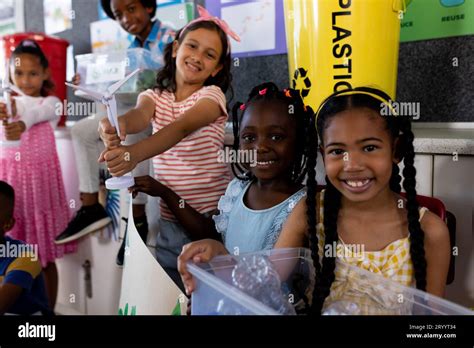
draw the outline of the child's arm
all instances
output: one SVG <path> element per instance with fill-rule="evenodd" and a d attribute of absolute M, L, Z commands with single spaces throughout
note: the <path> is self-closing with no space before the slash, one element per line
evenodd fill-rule
<path fill-rule="evenodd" d="M 307 232 L 308 228 L 307 221 L 307 212 L 306 197 L 303 197 L 297 204 L 294 208 L 288 217 L 283 226 L 279 238 L 275 244 L 274 248 L 290 248 L 303 247 L 307 238 Z"/>
<path fill-rule="evenodd" d="M 426 291 L 442 298 L 444 294 L 451 253 L 450 247 L 449 232 L 445 223 L 436 215 L 428 211 L 425 214 L 421 222 L 421 226 L 425 234 L 424 242 L 425 252 L 425 256 L 427 264 L 426 280 L 427 282 Z"/>
<path fill-rule="evenodd" d="M 20 286 L 9 283 L 4 284 L 0 284 L 0 315 L 4 314 L 13 306 L 20 296 L 23 290 Z"/>
<path fill-rule="evenodd" d="M 306 196 L 297 203 L 297 204 L 292 211 L 283 225 L 282 230 L 278 239 L 274 246 L 274 249 L 285 248 L 296 248 L 303 247 L 307 238 Z M 275 268 L 279 275 L 282 281 L 286 281 L 296 267 L 297 261 L 296 260 L 282 263 L 276 263 Z"/>
<path fill-rule="evenodd" d="M 26 129 L 26 128 L 25 124 L 21 121 L 18 121 L 14 122 L 6 123 L 3 125 L 4 129 L 5 138 L 10 141 L 14 141 L 22 139 L 21 138 L 21 136 Z"/>
<path fill-rule="evenodd" d="M 35 280 L 43 282 L 43 279 L 37 280 L 37 277 L 41 276 L 42 269 L 41 264 L 36 253 L 35 253 L 30 249 L 19 254 L 17 258 L 10 263 L 7 268 L 0 287 L 0 315 L 11 309 L 11 307 L 20 297 L 23 291 L 30 292 L 34 284 Z M 40 296 L 46 300 L 46 293 L 43 292 Z M 28 308 L 28 310 L 36 310 L 36 308 Z M 41 298 L 34 298 L 35 301 Z M 31 296 L 36 296 L 33 292 Z M 31 246 L 26 245 L 30 248 Z"/>
<path fill-rule="evenodd" d="M 140 94 L 135 107 L 124 114 L 118 117 L 118 121 L 121 135 L 117 135 L 115 127 L 113 127 L 108 118 L 103 118 L 99 124 L 99 134 L 105 145 L 109 149 L 117 147 L 125 140 L 126 134 L 135 134 L 142 131 L 148 127 L 155 111 L 155 105 L 153 100 L 145 95 Z"/>
<path fill-rule="evenodd" d="M 72 83 L 72 84 L 76 85 L 80 85 L 81 81 L 81 77 L 80 74 L 76 73 L 73 77 L 71 81 Z"/>
<path fill-rule="evenodd" d="M 20 120 L 24 123 L 26 130 L 30 128 L 34 125 L 43 122 L 57 120 L 63 113 L 63 105 L 60 99 L 54 96 L 48 96 L 43 99 L 39 106 L 36 102 L 33 106 L 29 104 L 35 98 L 29 97 L 16 97 L 11 104 L 16 106 L 16 114 L 20 116 Z"/>
<path fill-rule="evenodd" d="M 41 265 L 39 260 L 34 261 L 29 257 L 22 257 L 17 258 L 8 266 L 2 283 L 0 286 L 0 314 L 3 314 L 8 311 L 11 307 L 18 299 L 24 289 L 31 289 L 35 278 L 41 273 Z"/>
<path fill-rule="evenodd" d="M 6 104 L 4 102 L 0 102 L 0 119 L 4 128 L 4 133 L 6 140 L 12 141 L 21 140 L 21 134 L 26 130 L 26 126 L 24 122 L 20 120 L 21 121 L 12 121 L 8 118 L 15 118 L 17 113 L 16 108 L 16 103 L 13 98 L 11 102 L 11 107 L 12 115 L 8 115 L 7 108 Z"/>
<path fill-rule="evenodd" d="M 178 270 L 181 276 L 187 294 L 189 295 L 195 290 L 195 284 L 192 276 L 187 269 L 187 262 L 191 261 L 195 263 L 207 262 L 216 256 L 229 254 L 222 243 L 211 239 L 205 239 L 187 244 L 183 247 L 182 251 L 178 258 Z"/>
<path fill-rule="evenodd" d="M 153 157 L 166 151 L 195 131 L 213 122 L 223 114 L 220 106 L 214 101 L 206 98 L 202 98 L 191 108 L 175 121 L 170 124 L 151 136 L 135 144 L 128 146 L 122 146 L 108 151 L 106 150 L 101 154 L 100 161 L 106 160 L 108 168 L 111 174 L 115 176 L 121 176 L 133 170 L 138 163 Z"/>
<path fill-rule="evenodd" d="M 27 97 L 20 97 L 13 99 L 11 103 L 12 109 L 12 119 L 19 115 L 21 119 L 6 123 L 4 121 L 5 135 L 8 140 L 18 140 L 21 138 L 21 134 L 36 124 L 43 122 L 51 121 L 59 118 L 63 112 L 63 106 L 59 98 L 52 96 L 50 96 L 43 99 L 40 105 L 34 104 L 32 107 L 30 104 L 33 98 Z M 7 120 L 6 109 L 6 103 L 0 103 L 0 119 Z"/>
<path fill-rule="evenodd" d="M 132 193 L 143 192 L 152 196 L 158 196 L 162 198 L 181 224 L 189 234 L 192 240 L 198 240 L 206 238 L 221 240 L 221 237 L 215 228 L 215 224 L 212 218 L 207 218 L 185 202 L 173 191 L 166 186 L 149 176 L 144 176 L 140 177 L 134 177 L 135 185 L 129 189 Z"/>

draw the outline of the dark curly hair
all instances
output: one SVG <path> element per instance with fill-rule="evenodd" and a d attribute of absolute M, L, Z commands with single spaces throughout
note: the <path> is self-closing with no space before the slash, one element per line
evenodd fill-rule
<path fill-rule="evenodd" d="M 154 17 L 156 13 L 157 5 L 157 1 L 155 0 L 140 0 L 140 2 L 144 8 L 152 8 L 153 10 L 151 14 L 150 13 L 150 18 L 154 18 Z M 104 11 L 107 15 L 110 18 L 114 20 L 116 19 L 112 11 L 111 6 L 111 0 L 101 0 L 101 5 Z"/>
<path fill-rule="evenodd" d="M 306 139 L 309 137 L 316 138 L 316 132 L 314 128 L 312 120 L 314 113 L 312 109 L 304 104 L 299 91 L 293 89 L 279 90 L 277 86 L 272 82 L 267 82 L 254 87 L 251 91 L 248 98 L 243 112 L 239 110 L 243 103 L 238 102 L 232 107 L 233 125 L 233 134 L 234 136 L 233 149 L 238 150 L 240 146 L 240 123 L 246 111 L 250 105 L 261 102 L 268 103 L 280 103 L 286 106 L 287 111 L 292 105 L 293 113 L 288 112 L 288 116 L 294 118 L 296 122 L 296 144 L 294 156 L 294 161 L 291 170 L 291 181 L 295 183 L 301 183 L 306 175 L 307 164 Z M 232 170 L 235 176 L 242 180 L 251 180 L 253 177 L 246 167 L 238 163 L 232 163 Z M 262 96 L 259 92 L 266 89 L 266 93 Z"/>
<path fill-rule="evenodd" d="M 177 40 L 181 45 L 188 32 L 202 28 L 214 31 L 218 33 L 222 44 L 222 53 L 218 63 L 224 67 L 213 77 L 210 75 L 204 83 L 204 86 L 214 85 L 220 87 L 223 93 L 226 93 L 230 89 L 230 95 L 229 100 L 232 99 L 233 93 L 231 84 L 232 80 L 232 75 L 230 71 L 231 65 L 231 59 L 227 36 L 218 25 L 211 21 L 199 21 L 179 30 L 176 34 Z M 172 93 L 176 92 L 176 82 L 175 78 L 176 70 L 176 59 L 172 57 L 173 47 L 173 43 L 169 43 L 164 50 L 164 66 L 158 71 L 156 88 L 161 91 L 165 90 Z"/>
<path fill-rule="evenodd" d="M 0 180 L 0 196 L 4 197 L 8 203 L 6 214 L 9 215 L 13 215 L 14 204 L 15 200 L 15 193 L 13 187 L 6 182 Z"/>
<path fill-rule="evenodd" d="M 416 185 L 414 161 L 415 154 L 413 144 L 414 137 L 409 118 L 405 117 L 384 116 L 386 127 L 393 140 L 398 139 L 395 151 L 396 157 L 403 160 L 404 166 L 403 174 L 404 176 L 403 187 L 406 193 L 407 203 L 406 202 L 408 224 L 410 236 L 410 254 L 414 266 L 416 285 L 418 289 L 426 290 L 426 263 L 424 247 L 424 234 L 419 222 L 419 208 L 416 198 Z M 319 260 L 318 239 L 316 232 L 317 219 L 316 214 L 316 191 L 317 183 L 315 177 L 314 167 L 316 163 L 317 144 L 315 140 L 308 142 L 308 153 L 307 208 L 308 230 L 314 266 L 316 271 L 315 287 L 313 292 L 312 313 L 320 314 L 335 277 L 335 254 L 331 257 L 323 255 L 321 264 Z M 317 128 L 319 138 L 323 143 L 323 134 L 331 117 L 339 113 L 352 108 L 363 107 L 369 108 L 380 114 L 381 99 L 387 103 L 391 103 L 389 96 L 380 90 L 366 87 L 353 88 L 353 93 L 347 95 L 347 90 L 334 93 L 323 102 L 316 116 Z M 327 185 L 324 196 L 324 223 L 325 245 L 331 245 L 338 240 L 337 221 L 341 200 L 341 194 L 326 177 Z M 393 164 L 392 173 L 389 184 L 391 190 L 396 193 L 400 193 L 401 189 L 398 165 Z"/>

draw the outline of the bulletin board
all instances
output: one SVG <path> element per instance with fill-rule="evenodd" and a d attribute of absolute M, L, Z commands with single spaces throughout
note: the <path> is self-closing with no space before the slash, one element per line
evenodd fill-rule
<path fill-rule="evenodd" d="M 466 35 L 474 35 L 474 1 L 470 0 L 412 0 L 408 2 L 407 10 L 403 17 L 401 24 L 400 41 L 404 42 L 433 39 Z"/>
<path fill-rule="evenodd" d="M 211 0 L 206 2 L 206 8 L 211 14 L 224 20 L 229 24 L 230 28 L 240 36 L 241 42 L 231 41 L 232 53 L 233 57 L 246 57 L 281 54 L 286 54 L 287 50 L 286 45 L 283 0 Z"/>

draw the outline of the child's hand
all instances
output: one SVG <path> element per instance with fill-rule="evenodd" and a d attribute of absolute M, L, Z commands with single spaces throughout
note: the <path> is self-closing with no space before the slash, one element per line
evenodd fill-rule
<path fill-rule="evenodd" d="M 107 149 L 112 149 L 117 147 L 121 145 L 121 141 L 124 141 L 126 136 L 126 127 L 125 120 L 119 117 L 118 120 L 121 134 L 119 138 L 116 130 L 107 118 L 102 119 L 99 124 L 99 129 L 98 129 L 100 137 L 103 141 Z"/>
<path fill-rule="evenodd" d="M 7 140 L 12 141 L 20 140 L 21 136 L 22 133 L 26 130 L 26 126 L 24 122 L 22 121 L 16 121 L 18 122 L 7 123 L 9 124 L 4 124 L 4 128 L 5 136 Z"/>
<path fill-rule="evenodd" d="M 5 121 L 7 121 L 10 116 L 13 118 L 14 117 L 16 117 L 17 112 L 15 99 L 12 98 L 11 101 L 12 111 L 12 115 L 8 115 L 7 111 L 7 107 L 6 103 L 2 102 L 0 102 L 0 120 Z"/>
<path fill-rule="evenodd" d="M 186 263 L 191 260 L 195 263 L 203 262 L 207 262 L 216 256 L 228 254 L 228 252 L 222 243 L 212 239 L 204 239 L 199 241 L 194 242 L 184 245 L 181 253 L 178 258 L 178 269 L 185 287 L 187 295 L 189 295 L 195 290 L 195 284 L 192 275 L 188 272 Z"/>
<path fill-rule="evenodd" d="M 122 176 L 131 171 L 135 168 L 138 163 L 135 159 L 135 156 L 132 155 L 131 146 L 122 146 L 109 150 L 107 149 L 102 152 L 99 158 L 99 162 L 103 162 L 106 161 L 108 169 L 112 176 Z"/>
<path fill-rule="evenodd" d="M 9 116 L 7 113 L 6 103 L 0 102 L 0 120 L 2 121 L 4 125 L 7 124 L 7 123 Z"/>
<path fill-rule="evenodd" d="M 81 83 L 81 79 L 80 75 L 76 73 L 73 77 L 71 82 L 73 83 L 71 84 L 78 85 Z"/>
<path fill-rule="evenodd" d="M 129 192 L 131 192 L 134 199 L 139 191 L 147 194 L 151 196 L 160 196 L 163 191 L 164 186 L 159 182 L 150 176 L 143 176 L 139 177 L 134 177 L 135 185 L 129 188 Z"/>

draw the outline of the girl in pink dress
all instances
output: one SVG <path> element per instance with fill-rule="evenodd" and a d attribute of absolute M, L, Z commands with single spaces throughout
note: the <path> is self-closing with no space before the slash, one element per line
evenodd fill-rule
<path fill-rule="evenodd" d="M 18 146 L 0 146 L 0 179 L 14 187 L 17 197 L 15 204 L 15 214 L 16 224 L 9 234 L 12 238 L 24 241 L 37 247 L 45 278 L 46 286 L 51 307 L 53 308 L 56 301 L 58 282 L 58 276 L 55 261 L 65 253 L 76 252 L 77 244 L 55 245 L 54 240 L 57 235 L 66 228 L 70 216 L 52 127 L 60 115 L 61 102 L 57 97 L 48 95 L 54 84 L 49 80 L 50 74 L 48 61 L 37 43 L 31 40 L 23 40 L 12 54 L 9 66 L 13 83 L 27 96 L 15 97 L 12 101 L 12 119 L 8 119 L 6 104 L 0 102 L 0 118 L 3 122 L 0 132 L 4 140 L 21 140 Z"/>

